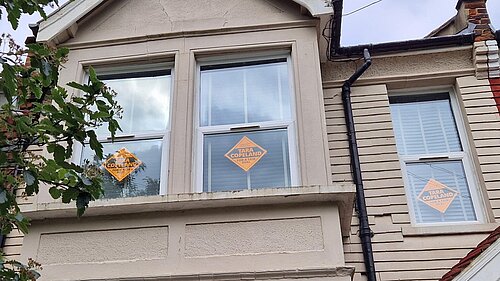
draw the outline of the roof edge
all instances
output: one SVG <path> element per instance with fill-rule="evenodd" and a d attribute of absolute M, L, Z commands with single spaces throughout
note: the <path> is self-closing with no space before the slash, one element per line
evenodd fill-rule
<path fill-rule="evenodd" d="M 39 22 L 39 31 L 37 37 L 37 42 L 49 42 L 60 34 L 73 26 L 76 22 L 89 13 L 103 2 L 107 0 L 76 0 L 71 2 L 70 1 L 67 5 L 63 5 L 50 16 L 45 20 Z"/>
<path fill-rule="evenodd" d="M 425 38 L 412 40 L 391 42 L 375 44 L 367 44 L 352 46 L 342 47 L 337 50 L 336 53 L 332 53 L 332 57 L 337 58 L 349 58 L 349 57 L 362 55 L 364 49 L 368 49 L 373 54 L 410 51 L 423 50 L 433 48 L 442 48 L 455 46 L 472 45 L 474 42 L 474 33 L 469 33 L 467 34 L 462 34 L 438 37 Z"/>

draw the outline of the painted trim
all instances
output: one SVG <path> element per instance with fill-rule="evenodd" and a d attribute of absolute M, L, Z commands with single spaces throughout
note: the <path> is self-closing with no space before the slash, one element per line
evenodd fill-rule
<path fill-rule="evenodd" d="M 473 154 L 472 156 L 470 141 L 467 134 L 463 116 L 459 104 L 457 94 L 453 88 L 437 88 L 431 89 L 420 88 L 395 91 L 390 91 L 389 96 L 412 95 L 430 94 L 435 93 L 445 92 L 449 94 L 449 98 L 451 109 L 457 129 L 460 142 L 462 146 L 462 151 L 454 153 L 443 153 L 438 155 L 430 154 L 425 155 L 421 154 L 410 155 L 408 156 L 398 154 L 404 184 L 411 224 L 413 228 L 424 227 L 444 226 L 467 225 L 478 225 L 487 222 L 487 216 L 484 204 L 481 199 L 480 188 L 481 187 L 479 179 L 473 164 Z M 432 162 L 438 160 L 421 160 L 420 156 L 438 156 L 441 155 L 446 155 L 450 157 L 445 160 L 439 160 L 440 162 L 453 161 L 459 161 L 462 163 L 469 192 L 472 199 L 472 203 L 476 220 L 451 222 L 434 222 L 430 223 L 422 222 L 417 222 L 415 213 L 414 202 L 410 200 L 412 197 L 409 190 L 410 184 L 406 168 L 407 164 Z M 391 116 L 392 123 L 395 119 Z"/>
<path fill-rule="evenodd" d="M 500 255 L 500 240 L 498 240 L 491 245 L 482 253 L 465 269 L 456 277 L 452 280 L 457 281 L 462 281 L 475 280 L 474 276 L 478 273 L 484 268 L 491 262 L 493 262 L 494 258 L 498 255 Z M 494 278 L 494 276 L 490 276 Z"/>
<path fill-rule="evenodd" d="M 348 236 L 351 228 L 351 220 L 354 206 L 355 188 L 353 184 L 338 184 L 325 186 L 308 186 L 285 188 L 253 189 L 248 190 L 206 193 L 194 193 L 172 194 L 142 197 L 132 197 L 93 201 L 85 214 L 86 217 L 93 217 L 109 215 L 126 215 L 151 212 L 174 212 L 178 211 L 250 206 L 259 206 L 289 204 L 316 204 L 321 203 L 336 204 L 339 209 L 342 236 Z M 75 206 L 58 202 L 44 203 L 22 205 L 21 209 L 24 215 L 35 221 L 60 218 L 74 218 L 76 210 Z"/>
<path fill-rule="evenodd" d="M 251 52 L 248 57 L 240 54 L 233 57 L 227 55 L 223 56 L 206 57 L 197 60 L 196 89 L 194 108 L 194 125 L 194 135 L 196 139 L 193 143 L 193 151 L 194 155 L 193 166 L 195 170 L 193 182 L 195 186 L 191 189 L 195 192 L 204 192 L 203 187 L 203 154 L 204 156 L 203 147 L 204 136 L 217 133 L 231 133 L 229 128 L 240 126 L 250 126 L 257 125 L 261 127 L 253 132 L 274 129 L 286 129 L 288 137 L 288 144 L 290 176 L 290 186 L 300 186 L 300 177 L 298 141 L 297 131 L 296 96 L 295 81 L 293 75 L 293 68 L 291 55 L 288 51 L 282 50 L 277 50 L 276 54 L 272 53 L 252 54 Z M 257 122 L 224 125 L 206 126 L 202 127 L 200 124 L 200 99 L 201 67 L 203 66 L 237 62 L 249 62 L 270 59 L 278 59 L 281 58 L 286 59 L 289 82 L 289 88 L 291 99 L 292 118 L 288 120 Z M 240 131 L 243 132 L 251 132 L 253 131 Z"/>
<path fill-rule="evenodd" d="M 66 5 L 63 6 L 57 10 L 44 21 L 39 22 L 39 31 L 37 35 L 37 42 L 48 42 L 56 38 L 57 36 L 70 29 L 74 31 L 68 33 L 74 35 L 77 26 L 77 22 L 92 11 L 107 0 L 76 0 Z M 296 3 L 307 9 L 313 17 L 320 18 L 318 17 L 329 15 L 333 13 L 333 9 L 329 6 L 327 2 L 323 0 L 292 0 Z"/>
<path fill-rule="evenodd" d="M 100 279 L 92 279 L 86 281 L 133 281 L 137 280 L 152 281 L 193 280 L 266 280 L 270 279 L 277 280 L 287 280 L 292 279 L 294 280 L 316 278 L 325 278 L 325 280 L 332 280 L 332 277 L 352 277 L 354 274 L 354 267 L 344 266 L 337 266 L 339 267 L 325 268 L 300 268 L 293 270 L 259 271 L 261 272 L 242 272 L 220 273 L 203 274 L 183 275 L 174 275 L 146 278 L 142 277 L 138 278 Z"/>
<path fill-rule="evenodd" d="M 53 39 L 68 29 L 79 20 L 93 10 L 104 1 L 102 0 L 76 0 L 62 7 L 51 15 L 48 19 L 39 23 L 39 31 L 37 35 L 37 42 L 47 42 Z"/>

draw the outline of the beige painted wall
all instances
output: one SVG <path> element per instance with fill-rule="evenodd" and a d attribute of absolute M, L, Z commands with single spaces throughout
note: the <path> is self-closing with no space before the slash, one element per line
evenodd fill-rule
<path fill-rule="evenodd" d="M 338 208 L 334 205 L 301 204 L 253 207 L 231 207 L 200 210 L 146 213 L 142 214 L 83 218 L 79 220 L 67 219 L 34 222 L 29 235 L 25 238 L 22 257 L 32 257 L 43 264 L 43 280 L 81 280 L 165 276 L 213 274 L 215 276 L 222 273 L 239 274 L 243 272 L 274 272 L 298 269 L 338 269 L 350 276 L 348 268 L 344 268 Z"/>
<path fill-rule="evenodd" d="M 472 48 L 463 47 L 425 52 L 416 52 L 374 57 L 372 66 L 358 81 L 352 89 L 352 100 L 370 224 L 374 233 L 373 246 L 379 280 L 437 280 L 482 240 L 486 237 L 488 232 L 496 228 L 500 222 L 498 200 L 498 184 L 500 180 L 500 152 L 497 148 L 500 144 L 500 117 L 496 109 L 487 80 L 477 80 L 474 76 L 475 70 L 472 61 Z M 458 98 L 464 125 L 469 133 L 470 154 L 476 163 L 475 170 L 478 177 L 478 187 L 482 197 L 482 205 L 486 214 L 485 220 L 479 224 L 450 226 L 418 227 L 411 223 L 389 109 L 388 95 L 393 92 L 411 89 L 418 91 L 437 88 L 453 89 Z M 352 182 L 349 164 L 349 154 L 341 96 L 341 82 L 353 73 L 361 61 L 347 61 L 323 64 L 322 68 L 327 128 L 333 177 L 334 182 Z M 363 258 L 358 232 L 358 219 L 353 216 L 351 236 L 343 241 L 347 264 L 356 266 L 355 280 L 366 280 L 360 273 L 364 272 Z"/>
<path fill-rule="evenodd" d="M 290 194 L 269 206 L 238 206 L 241 198 L 231 200 L 237 193 L 226 195 L 232 203 L 224 208 L 207 207 L 208 202 L 176 202 L 177 206 L 192 206 L 193 211 L 185 207 L 169 210 L 168 197 L 198 191 L 196 185 L 194 112 L 198 61 L 216 58 L 222 59 L 261 58 L 276 54 L 290 57 L 295 106 L 296 153 L 298 161 L 298 186 L 319 188 L 332 185 L 329 161 L 318 46 L 318 20 L 302 14 L 303 8 L 284 0 L 221 1 L 167 1 L 146 1 L 125 1 L 109 1 L 94 14 L 79 21 L 76 37 L 62 44 L 71 49 L 68 61 L 61 73 L 61 84 L 71 81 L 85 82 L 85 69 L 90 66 L 100 67 L 168 61 L 173 65 L 172 120 L 169 149 L 167 195 L 150 198 L 141 203 L 141 198 L 119 200 L 119 215 L 104 207 L 96 214 L 79 220 L 56 218 L 52 215 L 36 216 L 36 210 L 50 207 L 53 200 L 43 191 L 26 210 L 35 218 L 30 232 L 24 239 L 21 258 L 33 257 L 44 265 L 43 280 L 112 280 L 116 278 L 136 278 L 157 275 L 161 281 L 169 275 L 187 280 L 220 276 L 236 280 L 252 274 L 263 280 L 270 279 L 351 280 L 352 268 L 345 267 L 341 231 L 341 218 L 352 214 L 353 190 L 344 192 L 349 196 L 326 203 L 309 202 L 297 204 L 301 194 Z M 9 239 L 13 254 L 17 254 L 21 247 L 17 235 Z M 73 209 L 63 209 L 55 212 L 66 217 Z M 139 214 L 126 214 L 127 204 Z M 203 9 L 191 9 L 199 4 Z"/>
<path fill-rule="evenodd" d="M 287 5 L 287 11 L 276 12 L 276 6 L 281 6 L 283 1 L 269 1 L 256 0 L 246 1 L 259 8 L 251 11 L 256 13 L 263 9 L 269 12 L 262 15 L 268 20 L 281 22 L 281 27 L 263 25 L 258 28 L 253 27 L 244 32 L 235 33 L 231 30 L 218 30 L 217 34 L 204 35 L 190 30 L 172 37 L 168 34 L 157 38 L 143 38 L 141 34 L 150 30 L 143 24 L 138 29 L 137 42 L 134 38 L 120 39 L 123 29 L 114 29 L 114 23 L 118 24 L 123 17 L 127 17 L 129 9 L 134 8 L 138 1 L 125 1 L 133 7 L 121 7 L 108 6 L 94 17 L 107 19 L 102 26 L 108 39 L 113 39 L 113 44 L 99 42 L 91 43 L 85 38 L 85 33 L 99 34 L 91 27 L 99 21 L 93 19 L 79 31 L 78 36 L 64 44 L 71 49 L 66 67 L 61 74 L 61 84 L 71 81 L 84 81 L 85 68 L 89 66 L 108 66 L 116 64 L 146 64 L 161 60 L 171 61 L 174 66 L 172 128 L 171 134 L 168 188 L 168 193 L 179 193 L 192 192 L 196 190 L 194 181 L 195 173 L 193 150 L 195 146 L 193 121 L 196 91 L 197 63 L 200 59 L 209 57 L 258 58 L 273 54 L 289 55 L 291 59 L 293 76 L 297 137 L 297 154 L 300 180 L 298 185 L 324 185 L 331 182 L 328 161 L 325 127 L 316 25 L 317 21 L 292 13 L 294 5 Z M 184 16 L 182 9 L 174 11 L 168 14 L 173 18 Z M 218 5 L 210 6 L 214 10 L 226 2 L 218 1 Z M 202 28 L 205 22 L 200 20 L 197 27 Z M 150 6 L 144 13 L 152 10 Z M 194 22 L 197 17 L 189 19 Z M 282 24 L 286 19 L 288 24 Z M 195 13 L 193 17 L 200 16 Z"/>

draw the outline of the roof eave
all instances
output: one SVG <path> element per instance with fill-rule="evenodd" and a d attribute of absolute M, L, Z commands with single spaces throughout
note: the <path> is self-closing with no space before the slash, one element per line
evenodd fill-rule
<path fill-rule="evenodd" d="M 413 40 L 390 42 L 386 43 L 358 45 L 356 46 L 341 47 L 334 53 L 332 53 L 332 57 L 337 58 L 347 58 L 362 55 L 364 49 L 368 49 L 373 54 L 377 54 L 392 53 L 413 51 L 431 49 L 468 45 L 472 45 L 474 41 L 474 34 L 470 33 L 468 34 L 462 34 L 447 36 L 427 38 Z"/>

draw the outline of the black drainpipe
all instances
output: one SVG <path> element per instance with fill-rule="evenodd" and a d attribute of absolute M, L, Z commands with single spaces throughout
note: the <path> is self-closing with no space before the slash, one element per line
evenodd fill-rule
<path fill-rule="evenodd" d="M 369 68 L 372 63 L 371 57 L 368 49 L 364 49 L 364 64 L 348 79 L 344 83 L 342 87 L 342 97 L 349 145 L 351 164 L 351 169 L 353 173 L 353 178 L 356 188 L 356 206 L 359 222 L 359 238 L 360 236 L 363 251 L 364 261 L 368 281 L 376 281 L 376 273 L 373 254 L 372 243 L 371 239 L 373 235 L 369 225 L 368 216 L 366 206 L 364 190 L 361 169 L 355 129 L 354 120 L 351 102 L 351 87 L 362 74 Z"/>

